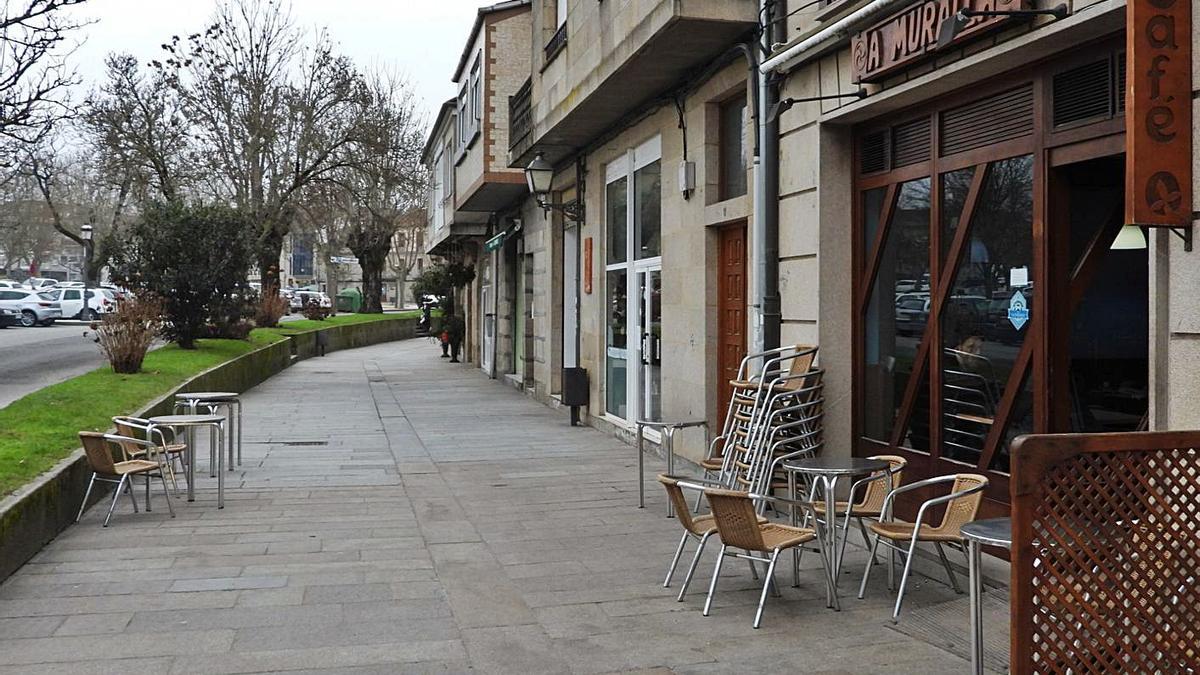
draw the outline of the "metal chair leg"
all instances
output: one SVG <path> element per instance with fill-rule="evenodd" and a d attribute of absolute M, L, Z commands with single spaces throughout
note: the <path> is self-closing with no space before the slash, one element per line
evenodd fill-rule
<path fill-rule="evenodd" d="M 173 509 L 173 505 L 171 503 L 170 495 L 168 490 L 166 480 L 164 474 L 160 471 L 159 475 L 164 491 L 164 498 L 167 504 L 169 512 L 172 518 L 176 517 Z"/>
<path fill-rule="evenodd" d="M 697 549 L 687 572 L 679 594 L 676 601 L 682 601 L 693 578 L 696 569 L 707 542 L 713 533 L 711 530 L 701 537 Z"/>
<path fill-rule="evenodd" d="M 863 599 L 865 595 L 865 590 L 867 586 L 870 574 L 872 570 L 873 564 L 869 561 L 866 567 L 858 595 L 858 599 Z M 880 537 L 877 533 L 874 538 L 874 542 L 871 546 L 870 555 L 871 560 L 874 560 L 876 552 L 880 544 Z"/>
<path fill-rule="evenodd" d="M 864 542 L 864 546 L 869 548 L 871 544 L 870 539 L 862 518 L 856 518 Z M 871 565 L 878 564 L 874 556 L 872 556 Z"/>
<path fill-rule="evenodd" d="M 765 602 L 769 591 L 772 585 L 773 575 L 779 553 L 779 549 L 774 549 L 768 565 L 764 583 L 753 624 L 753 628 L 758 629 L 760 626 Z"/>
<path fill-rule="evenodd" d="M 146 491 L 146 512 L 148 513 L 152 512 L 151 495 L 151 475 L 147 472 L 144 476 Z"/>
<path fill-rule="evenodd" d="M 823 570 L 825 574 L 827 586 L 827 600 L 830 601 L 826 606 L 831 606 L 836 611 L 840 611 L 840 600 L 833 566 L 829 557 L 826 553 L 824 547 L 818 547 L 818 552 L 820 556 Z"/>
<path fill-rule="evenodd" d="M 669 587 L 670 582 L 684 549 L 686 542 L 690 535 L 685 531 L 678 545 L 672 561 L 669 567 L 663 586 L 665 588 Z"/>
<path fill-rule="evenodd" d="M 896 552 L 893 546 L 889 545 L 887 553 L 888 559 L 888 591 L 895 591 L 895 583 L 894 579 L 895 573 L 895 554 Z"/>
<path fill-rule="evenodd" d="M 712 601 L 714 595 L 723 561 L 726 554 L 727 546 L 723 544 L 717 559 L 716 566 L 710 583 L 710 587 L 708 593 L 702 613 L 703 616 L 708 616 L 709 614 Z"/>
<path fill-rule="evenodd" d="M 92 476 L 84 496 L 79 510 L 76 517 L 75 522 L 79 522 L 85 510 L 96 480 L 96 474 L 93 472 Z"/>
<path fill-rule="evenodd" d="M 134 513 L 139 513 L 139 509 L 134 493 L 134 487 L 132 478 L 129 478 L 128 483 L 126 486 L 130 499 L 133 505 Z M 122 478 L 123 480 L 127 477 L 123 476 Z"/>
<path fill-rule="evenodd" d="M 118 500 L 125 485 L 127 476 L 122 476 L 114 492 L 113 498 L 104 521 L 103 522 L 102 527 L 106 527 L 108 526 Z"/>
<path fill-rule="evenodd" d="M 936 549 L 943 566 L 947 573 L 953 590 L 958 594 L 962 594 L 962 591 L 957 581 L 956 576 L 944 552 L 941 542 L 935 542 Z"/>
<path fill-rule="evenodd" d="M 759 580 L 759 576 L 755 565 L 753 560 L 747 559 L 750 569 L 753 580 Z M 746 552 L 749 554 L 749 551 Z"/>
<path fill-rule="evenodd" d="M 913 559 L 915 555 L 915 550 L 917 542 L 916 533 L 914 533 L 906 558 L 900 581 L 898 594 L 893 613 L 892 618 L 893 623 L 898 623 L 898 619 Z"/>

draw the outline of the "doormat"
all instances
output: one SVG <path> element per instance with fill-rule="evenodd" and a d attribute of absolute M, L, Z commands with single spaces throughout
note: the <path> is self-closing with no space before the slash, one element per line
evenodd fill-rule
<path fill-rule="evenodd" d="M 970 661 L 970 598 L 965 594 L 957 599 L 908 611 L 902 611 L 898 625 L 887 622 L 889 628 L 954 654 Z M 1009 606 L 1007 593 L 994 589 L 987 589 L 982 598 L 984 647 L 984 668 L 992 672 L 1008 673 L 1009 655 Z"/>

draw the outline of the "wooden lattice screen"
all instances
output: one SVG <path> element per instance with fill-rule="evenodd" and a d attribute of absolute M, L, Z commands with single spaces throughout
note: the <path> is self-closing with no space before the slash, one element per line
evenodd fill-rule
<path fill-rule="evenodd" d="M 1011 631 L 1012 673 L 1200 673 L 1200 431 L 1147 433 L 1032 435 L 1014 441 L 1011 485 L 1013 525 Z"/>

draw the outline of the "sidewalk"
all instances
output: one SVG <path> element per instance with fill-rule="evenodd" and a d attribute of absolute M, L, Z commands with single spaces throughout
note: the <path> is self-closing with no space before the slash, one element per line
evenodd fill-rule
<path fill-rule="evenodd" d="M 656 482 L 647 485 L 647 509 L 637 510 L 635 450 L 589 428 L 570 428 L 565 414 L 540 406 L 467 365 L 447 365 L 428 341 L 414 340 L 340 352 L 302 362 L 245 395 L 244 464 L 227 484 L 226 509 L 217 511 L 212 479 L 203 477 L 195 503 L 175 502 L 178 518 L 170 519 L 160 496 L 152 514 L 135 514 L 123 499 L 109 529 L 100 528 L 103 507 L 91 511 L 0 587 L 0 673 L 465 672 L 655 672 L 962 673 L 968 664 L 955 655 L 887 627 L 891 601 L 880 569 L 864 602 L 854 598 L 865 555 L 848 552 L 842 582 L 843 612 L 827 611 L 815 556 L 806 556 L 800 589 L 789 587 L 790 572 L 778 575 L 783 598 L 769 598 L 761 630 L 750 628 L 758 591 L 745 564 L 727 564 L 710 618 L 699 614 L 714 558 L 706 555 L 688 600 L 679 604 L 661 581 L 680 534 L 677 522 L 664 518 L 664 494 Z M 905 611 L 956 598 L 945 585 L 917 578 Z"/>

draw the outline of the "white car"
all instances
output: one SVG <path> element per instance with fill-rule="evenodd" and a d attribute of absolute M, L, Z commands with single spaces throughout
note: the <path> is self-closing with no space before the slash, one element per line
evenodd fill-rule
<path fill-rule="evenodd" d="M 57 280 L 50 278 L 29 277 L 23 284 L 26 288 L 34 290 L 46 290 L 58 284 Z"/>
<path fill-rule="evenodd" d="M 21 312 L 21 326 L 30 327 L 37 325 L 49 326 L 57 319 L 61 318 L 62 314 L 59 303 L 46 293 L 40 293 L 25 289 L 0 289 L 0 307 L 15 309 Z"/>
<path fill-rule="evenodd" d="M 0 279 L 0 289 L 24 289 L 25 287 L 20 283 L 13 280 L 7 279 Z"/>
<path fill-rule="evenodd" d="M 58 302 L 64 318 L 79 319 L 86 321 L 90 321 L 116 309 L 116 300 L 111 291 L 96 288 L 70 287 L 63 288 L 57 287 L 43 292 Z M 84 307 L 84 296 L 85 292 L 88 299 L 86 311 Z"/>
<path fill-rule="evenodd" d="M 332 303 L 328 295 L 323 292 L 318 291 L 296 290 L 291 297 L 290 301 L 290 305 L 293 310 L 300 310 L 312 300 L 316 300 L 321 308 L 332 308 Z"/>

